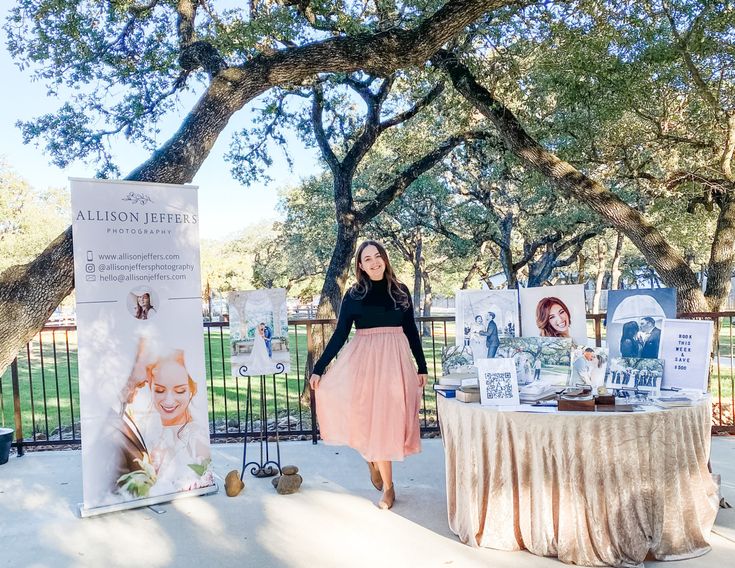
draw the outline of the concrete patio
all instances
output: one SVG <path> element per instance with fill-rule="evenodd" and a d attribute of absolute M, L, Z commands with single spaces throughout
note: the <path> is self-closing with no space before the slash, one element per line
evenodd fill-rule
<path fill-rule="evenodd" d="M 34 452 L 19 458 L 13 456 L 0 470 L 0 566 L 16 567 L 117 566 L 158 567 L 170 566 L 305 567 L 463 567 L 484 566 L 521 568 L 562 566 L 556 559 L 536 557 L 526 552 L 504 552 L 487 549 L 473 549 L 460 543 L 448 528 L 444 484 L 442 441 L 425 439 L 423 453 L 395 466 L 397 501 L 392 511 L 381 511 L 374 505 L 379 495 L 369 483 L 367 469 L 359 456 L 352 450 L 302 442 L 286 442 L 281 445 L 282 464 L 297 464 L 305 481 L 299 493 L 289 496 L 277 496 L 269 479 L 255 479 L 247 473 L 245 490 L 237 498 L 228 498 L 222 489 L 218 494 L 177 500 L 171 503 L 84 519 L 77 518 L 76 508 L 81 499 L 81 455 L 79 451 Z M 735 509 L 721 510 L 711 539 L 712 551 L 701 558 L 675 563 L 677 568 L 732 566 L 735 555 Z M 714 471 L 722 475 L 722 493 L 735 505 L 735 437 L 713 438 L 712 462 Z M 213 457 L 219 485 L 229 470 L 240 468 L 243 444 L 213 445 Z M 669 564 L 648 561 L 645 566 L 664 566 Z"/>

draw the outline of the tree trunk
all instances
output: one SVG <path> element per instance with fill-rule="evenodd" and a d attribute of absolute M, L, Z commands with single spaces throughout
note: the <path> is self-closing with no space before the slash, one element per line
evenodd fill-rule
<path fill-rule="evenodd" d="M 622 250 L 624 242 L 624 234 L 621 232 L 617 232 L 616 245 L 613 257 L 611 269 L 611 280 L 609 288 L 611 290 L 616 290 L 620 288 L 620 280 L 621 276 L 620 263 L 622 254 Z"/>
<path fill-rule="evenodd" d="M 422 274 L 423 286 L 424 290 L 423 311 L 423 317 L 431 317 L 431 313 L 433 300 L 432 289 L 429 273 L 423 269 Z M 431 337 L 431 324 L 428 322 L 424 322 L 422 335 L 425 337 Z"/>
<path fill-rule="evenodd" d="M 724 305 L 730 295 L 732 273 L 735 262 L 735 198 L 731 195 L 726 195 L 722 199 L 708 266 L 708 275 L 705 295 L 709 303 L 710 310 L 717 311 Z"/>
<path fill-rule="evenodd" d="M 514 289 L 518 288 L 518 281 L 517 272 L 513 262 L 513 254 L 511 246 L 511 238 L 513 218 L 512 215 L 508 215 L 499 221 L 499 226 L 502 242 L 497 243 L 499 248 L 499 260 L 504 273 L 506 277 L 507 285 L 508 289 Z"/>
<path fill-rule="evenodd" d="M 606 248 L 602 239 L 599 239 L 597 243 L 597 274 L 595 284 L 595 288 L 592 305 L 592 313 L 600 313 L 600 304 L 601 296 L 606 270 L 605 271 L 606 252 Z"/>
<path fill-rule="evenodd" d="M 325 277 L 317 310 L 317 318 L 322 319 L 335 318 L 338 314 L 347 279 L 359 236 L 359 229 L 354 226 L 339 225 L 337 233 L 337 242 Z"/>
<path fill-rule="evenodd" d="M 350 265 L 355 253 L 360 231 L 360 227 L 355 213 L 352 208 L 350 176 L 335 176 L 334 180 L 336 201 L 337 238 L 334 250 L 327 271 L 323 285 L 317 310 L 317 317 L 323 319 L 334 318 L 338 315 L 342 297 L 349 272 Z M 342 199 L 338 196 L 349 196 L 349 198 Z"/>
<path fill-rule="evenodd" d="M 486 117 L 493 123 L 508 150 L 518 157 L 525 165 L 539 172 L 554 184 L 564 195 L 569 196 L 585 204 L 603 218 L 613 227 L 625 234 L 641 252 L 667 285 L 678 289 L 678 309 L 683 312 L 706 311 L 709 306 L 693 272 L 681 256 L 666 240 L 663 235 L 635 210 L 603 186 L 544 148 L 526 132 L 512 112 L 476 81 L 467 67 L 459 63 L 455 57 L 447 52 L 441 52 L 432 60 L 447 72 L 457 90 Z"/>
<path fill-rule="evenodd" d="M 413 300 L 414 308 L 414 315 L 417 316 L 420 314 L 421 306 L 421 288 L 422 280 L 421 265 L 423 260 L 422 251 L 423 243 L 420 231 L 420 228 L 417 232 L 416 244 L 416 248 L 414 252 L 412 262 L 414 270 Z"/>
<path fill-rule="evenodd" d="M 518 287 L 517 273 L 514 269 L 513 264 L 512 251 L 508 248 L 501 246 L 499 249 L 499 260 L 503 269 L 504 274 L 506 278 L 508 289 L 514 289 Z"/>
<path fill-rule="evenodd" d="M 529 262 L 528 265 L 528 276 L 527 287 L 529 288 L 542 286 L 544 283 L 548 282 L 552 274 L 554 266 L 553 262 L 554 258 L 547 253 L 543 253 L 537 261 Z"/>
<path fill-rule="evenodd" d="M 29 264 L 10 267 L 0 275 L 0 327 L 2 339 L 0 343 L 0 374 L 13 361 L 21 347 L 31 340 L 47 321 L 52 312 L 73 289 L 73 260 L 71 231 L 70 227 L 58 237 L 35 259 Z"/>
<path fill-rule="evenodd" d="M 587 258 L 583 255 L 579 254 L 578 257 L 578 265 L 576 283 L 579 284 L 584 284 L 585 280 L 585 276 L 586 264 Z"/>

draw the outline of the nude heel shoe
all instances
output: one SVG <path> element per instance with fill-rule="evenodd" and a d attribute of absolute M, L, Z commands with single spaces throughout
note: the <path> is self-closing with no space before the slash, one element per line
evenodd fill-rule
<path fill-rule="evenodd" d="M 394 503 L 395 495 L 394 487 L 393 485 L 388 489 L 387 489 L 378 504 L 379 508 L 385 510 L 391 509 Z"/>
<path fill-rule="evenodd" d="M 373 462 L 367 461 L 370 473 L 370 478 L 373 485 L 378 491 L 383 491 L 383 481 L 379 469 L 375 466 Z"/>

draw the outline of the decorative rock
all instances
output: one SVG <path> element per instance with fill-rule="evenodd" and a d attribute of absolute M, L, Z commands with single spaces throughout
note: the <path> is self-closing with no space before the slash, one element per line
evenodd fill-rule
<path fill-rule="evenodd" d="M 292 494 L 297 492 L 303 480 L 299 474 L 292 475 L 282 475 L 279 480 L 277 487 L 277 492 L 282 495 Z"/>
<path fill-rule="evenodd" d="M 282 474 L 271 481 L 279 494 L 283 495 L 292 494 L 298 491 L 303 479 L 298 473 L 298 467 L 294 465 L 286 465 L 281 470 Z"/>
<path fill-rule="evenodd" d="M 240 478 L 240 473 L 236 470 L 231 470 L 227 475 L 225 479 L 225 488 L 227 496 L 231 497 L 235 497 L 241 492 L 244 487 L 244 482 Z"/>
<path fill-rule="evenodd" d="M 280 480 L 281 476 L 277 476 L 273 478 L 272 479 L 272 484 L 275 489 L 277 489 L 279 480 Z"/>

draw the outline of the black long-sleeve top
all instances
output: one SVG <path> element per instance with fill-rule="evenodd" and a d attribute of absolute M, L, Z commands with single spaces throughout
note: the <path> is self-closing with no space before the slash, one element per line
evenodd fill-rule
<path fill-rule="evenodd" d="M 396 307 L 388 292 L 387 279 L 378 281 L 373 281 L 371 288 L 363 299 L 357 299 L 351 296 L 349 292 L 343 297 L 336 328 L 322 355 L 314 367 L 314 374 L 322 375 L 326 368 L 342 347 L 346 341 L 353 323 L 357 329 L 364 329 L 380 327 L 401 327 L 408 340 L 412 353 L 417 364 L 419 374 L 427 374 L 427 367 L 420 338 L 415 323 L 411 296 L 406 286 L 400 283 L 401 288 L 408 294 L 409 306 L 405 311 L 400 305 Z"/>

